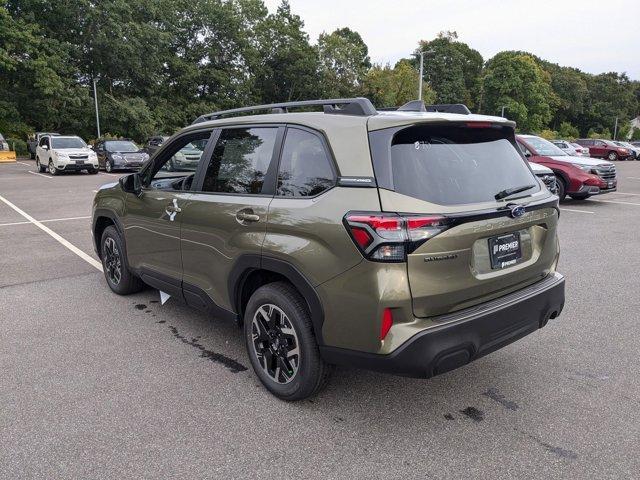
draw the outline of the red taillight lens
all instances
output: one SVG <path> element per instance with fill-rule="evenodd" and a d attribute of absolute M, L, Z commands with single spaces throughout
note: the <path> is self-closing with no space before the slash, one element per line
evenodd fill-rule
<path fill-rule="evenodd" d="M 373 240 L 372 236 L 363 228 L 353 227 L 351 231 L 355 240 L 360 247 L 366 249 L 370 244 Z"/>
<path fill-rule="evenodd" d="M 467 122 L 466 124 L 467 128 L 490 128 L 492 127 L 492 123 L 488 122 Z"/>
<path fill-rule="evenodd" d="M 392 313 L 390 308 L 385 308 L 383 312 L 381 326 L 380 336 L 380 340 L 384 340 L 389 331 L 393 324 L 393 318 Z"/>
<path fill-rule="evenodd" d="M 395 214 L 385 214 L 381 213 L 367 214 L 354 213 L 345 215 L 345 225 L 350 232 L 354 241 L 366 258 L 376 261 L 395 262 L 405 261 L 407 254 L 412 252 L 422 243 L 448 228 L 448 222 L 446 218 L 441 216 L 402 216 Z"/>

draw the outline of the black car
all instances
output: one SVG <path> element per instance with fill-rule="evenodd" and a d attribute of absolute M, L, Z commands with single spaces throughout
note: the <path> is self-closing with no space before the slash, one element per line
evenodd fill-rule
<path fill-rule="evenodd" d="M 149 138 L 145 145 L 144 150 L 149 154 L 147 155 L 152 156 L 162 145 L 169 137 L 167 136 L 156 135 Z"/>
<path fill-rule="evenodd" d="M 115 170 L 138 170 L 148 159 L 150 155 L 141 149 L 133 142 L 129 140 L 105 140 L 99 142 L 95 145 L 94 149 L 97 154 L 100 168 L 104 168 L 108 172 Z"/>

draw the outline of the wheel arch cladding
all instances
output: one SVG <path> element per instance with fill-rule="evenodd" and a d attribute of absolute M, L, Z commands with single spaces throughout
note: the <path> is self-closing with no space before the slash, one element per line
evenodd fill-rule
<path fill-rule="evenodd" d="M 123 231 L 122 226 L 116 215 L 112 211 L 99 209 L 95 211 L 93 225 L 94 248 L 99 258 L 102 259 L 101 254 L 100 243 L 103 232 L 109 226 L 113 225 L 121 236 L 123 236 Z"/>
<path fill-rule="evenodd" d="M 306 303 L 313 325 L 314 334 L 319 345 L 324 344 L 322 337 L 322 326 L 324 318 L 324 312 L 318 294 L 302 273 L 286 261 L 257 255 L 243 255 L 236 262 L 229 276 L 228 285 L 230 299 L 241 323 L 244 313 L 244 309 L 252 293 L 262 286 L 277 281 L 286 281 L 299 293 Z"/>

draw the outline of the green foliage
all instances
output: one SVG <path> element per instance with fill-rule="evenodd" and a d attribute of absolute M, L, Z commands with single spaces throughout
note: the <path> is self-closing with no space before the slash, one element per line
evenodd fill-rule
<path fill-rule="evenodd" d="M 490 114 L 498 114 L 505 105 L 505 116 L 516 121 L 519 129 L 524 132 L 541 130 L 548 124 L 552 117 L 552 111 L 553 93 L 551 88 L 549 75 L 540 68 L 533 57 L 515 52 L 502 52 L 493 57 L 487 64 L 482 82 L 484 99 L 483 112 Z"/>
<path fill-rule="evenodd" d="M 548 140 L 553 140 L 557 138 L 558 136 L 558 132 L 548 129 L 543 129 L 543 130 L 539 132 L 539 136 Z"/>
<path fill-rule="evenodd" d="M 560 136 L 572 138 L 613 129 L 616 116 L 619 121 L 621 139 L 630 119 L 640 114 L 640 83 L 615 72 L 592 75 L 545 61 L 525 52 L 501 52 L 484 64 L 481 54 L 458 40 L 456 32 L 443 32 L 435 39 L 420 42 L 411 60 L 400 60 L 395 66 L 371 65 L 367 46 L 357 32 L 345 27 L 319 36 L 317 45 L 312 45 L 301 18 L 293 12 L 286 0 L 270 15 L 262 0 L 72 0 L 0 0 L 0 131 L 7 137 L 25 139 L 34 131 L 52 130 L 91 138 L 97 135 L 94 109 L 93 80 L 97 86 L 102 130 L 141 142 L 153 134 L 172 134 L 205 112 L 245 105 L 314 98 L 365 95 L 379 106 L 397 106 L 417 97 L 418 52 L 425 51 L 423 94 L 426 103 L 466 103 L 472 110 L 497 115 L 505 105 L 507 117 L 517 120 L 519 129 L 526 131 L 556 130 Z"/>
<path fill-rule="evenodd" d="M 413 67 L 410 61 L 405 59 L 400 61 L 392 68 L 388 65 L 374 65 L 368 72 L 364 78 L 362 85 L 361 94 L 370 99 L 378 107 L 397 107 L 417 98 L 417 85 L 419 74 Z M 427 103 L 432 103 L 435 99 L 435 93 L 431 89 L 427 83 L 423 82 L 423 100 Z"/>
<path fill-rule="evenodd" d="M 431 87 L 435 91 L 437 103 L 464 103 L 471 109 L 476 110 L 476 102 L 480 89 L 480 82 L 483 60 L 479 52 L 471 48 L 464 43 L 457 41 L 457 32 L 441 32 L 438 37 L 430 41 L 421 41 L 414 56 L 414 64 L 418 69 L 419 61 L 419 52 L 424 52 L 424 79 Z"/>
<path fill-rule="evenodd" d="M 602 130 L 598 130 L 591 128 L 588 132 L 587 136 L 588 138 L 605 139 L 612 139 L 612 135 L 610 130 L 606 128 Z"/>
<path fill-rule="evenodd" d="M 640 141 L 640 128 L 635 128 L 632 132 L 631 137 L 631 141 Z"/>
<path fill-rule="evenodd" d="M 565 139 L 572 140 L 579 138 L 580 134 L 579 130 L 574 126 L 568 122 L 562 122 L 559 127 L 558 134 L 559 138 Z"/>
<path fill-rule="evenodd" d="M 27 145 L 26 141 L 19 138 L 15 138 L 9 137 L 11 138 L 6 138 L 7 143 L 9 144 L 9 148 L 15 151 L 18 156 L 27 156 L 28 154 Z"/>
<path fill-rule="evenodd" d="M 346 28 L 340 28 L 329 34 L 323 33 L 319 36 L 317 48 L 318 54 L 321 82 L 320 86 L 325 98 L 337 98 L 349 96 L 358 89 L 368 71 L 371 67 L 370 59 L 368 55 L 368 48 L 358 33 Z"/>

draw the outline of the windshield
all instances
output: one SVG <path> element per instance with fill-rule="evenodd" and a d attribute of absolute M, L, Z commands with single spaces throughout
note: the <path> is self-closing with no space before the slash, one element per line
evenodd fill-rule
<path fill-rule="evenodd" d="M 420 125 L 401 129 L 389 129 L 372 132 L 370 136 L 376 177 L 380 187 L 389 189 L 401 194 L 440 205 L 454 205 L 487 202 L 494 202 L 498 193 L 526 187 L 523 197 L 540 190 L 539 184 L 512 142 L 513 134 L 510 128 L 468 128 L 464 125 L 456 126 L 427 126 Z"/>
<path fill-rule="evenodd" d="M 86 148 L 87 146 L 85 142 L 81 138 L 77 137 L 52 137 L 51 140 L 52 148 L 55 149 L 80 148 Z"/>
<path fill-rule="evenodd" d="M 543 156 L 567 156 L 567 153 L 562 150 L 555 145 L 548 141 L 542 138 L 538 137 L 524 137 L 524 140 L 533 147 L 536 151 L 538 155 Z"/>
<path fill-rule="evenodd" d="M 129 141 L 106 141 L 105 144 L 105 149 L 110 152 L 136 152 L 140 149 L 133 142 Z"/>

